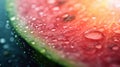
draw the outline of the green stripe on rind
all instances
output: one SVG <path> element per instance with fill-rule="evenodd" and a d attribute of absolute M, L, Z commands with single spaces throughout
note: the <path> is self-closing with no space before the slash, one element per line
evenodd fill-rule
<path fill-rule="evenodd" d="M 29 44 L 31 46 L 39 52 L 48 57 L 48 58 L 53 60 L 59 63 L 60 64 L 65 66 L 66 67 L 76 67 L 76 64 L 73 62 L 64 58 L 59 57 L 62 56 L 58 54 L 54 49 L 50 49 L 47 45 L 43 45 L 41 41 L 43 40 L 41 38 L 41 40 L 37 38 L 31 34 L 30 35 L 30 30 L 29 30 L 25 28 L 25 24 L 24 24 L 21 22 L 23 21 L 16 18 L 17 16 L 16 5 L 15 1 L 16 3 L 16 0 L 7 0 L 6 3 L 6 8 L 8 12 L 10 20 L 11 20 L 11 25 L 15 28 L 16 32 L 24 38 Z M 35 44 L 30 44 L 33 42 L 35 42 Z M 81 66 L 78 67 L 83 67 L 83 65 L 82 63 Z M 14 21 L 12 20 L 15 19 Z M 27 32 L 24 32 L 25 31 Z"/>

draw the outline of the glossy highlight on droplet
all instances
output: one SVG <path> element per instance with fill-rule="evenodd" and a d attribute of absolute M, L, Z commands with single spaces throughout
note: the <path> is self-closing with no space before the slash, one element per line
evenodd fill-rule
<path fill-rule="evenodd" d="M 84 36 L 86 36 L 84 37 L 92 40 L 100 40 L 104 37 L 102 33 L 98 31 L 91 31 L 89 32 L 85 32 Z"/>

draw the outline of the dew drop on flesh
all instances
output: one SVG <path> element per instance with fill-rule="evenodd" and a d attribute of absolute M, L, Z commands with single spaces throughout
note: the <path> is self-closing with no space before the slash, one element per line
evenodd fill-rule
<path fill-rule="evenodd" d="M 103 34 L 101 32 L 97 31 L 92 31 L 90 32 L 85 32 L 84 37 L 85 35 L 85 38 L 93 40 L 101 40 L 103 38 Z"/>

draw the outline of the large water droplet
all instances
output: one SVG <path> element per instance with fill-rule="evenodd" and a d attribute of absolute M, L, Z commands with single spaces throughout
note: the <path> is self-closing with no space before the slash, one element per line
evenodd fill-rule
<path fill-rule="evenodd" d="M 97 31 L 92 31 L 88 32 L 85 32 L 84 36 L 86 36 L 84 37 L 92 40 L 99 40 L 103 38 L 103 34 L 101 32 Z"/>
<path fill-rule="evenodd" d="M 120 44 L 111 43 L 113 44 L 109 44 L 108 47 L 108 49 L 113 50 L 111 51 L 115 51 L 119 50 L 119 46 L 118 45 Z"/>
<path fill-rule="evenodd" d="M 115 50 L 119 50 L 119 47 L 118 46 L 114 46 L 113 45 L 112 50 L 117 51 Z"/>

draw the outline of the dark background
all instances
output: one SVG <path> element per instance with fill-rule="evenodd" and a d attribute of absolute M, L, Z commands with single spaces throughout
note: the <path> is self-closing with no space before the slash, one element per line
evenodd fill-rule
<path fill-rule="evenodd" d="M 27 52 L 20 48 L 18 41 L 17 43 L 16 40 L 17 35 L 15 35 L 13 31 L 12 30 L 12 29 L 9 24 L 8 16 L 5 10 L 5 0 L 0 0 L 0 67 L 38 67 L 38 64 L 36 63 L 35 62 L 31 57 L 26 54 L 26 53 Z"/>

